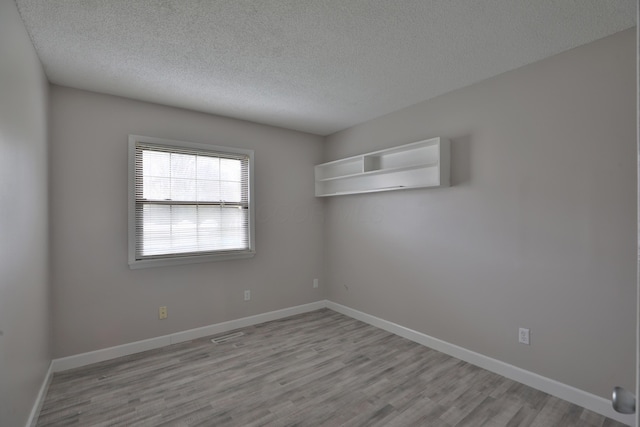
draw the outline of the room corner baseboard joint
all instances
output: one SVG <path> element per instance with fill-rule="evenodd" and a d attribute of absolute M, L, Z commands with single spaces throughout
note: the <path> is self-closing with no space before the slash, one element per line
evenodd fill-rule
<path fill-rule="evenodd" d="M 609 400 L 557 381 L 475 352 L 377 317 L 328 300 L 323 300 L 260 314 L 171 334 L 53 360 L 31 414 L 27 427 L 33 427 L 43 402 L 50 379 L 54 373 L 178 343 L 231 331 L 237 329 L 271 321 L 324 308 L 332 310 L 446 354 L 567 401 L 631 426 L 636 426 L 634 416 L 617 413 L 613 409 Z"/>

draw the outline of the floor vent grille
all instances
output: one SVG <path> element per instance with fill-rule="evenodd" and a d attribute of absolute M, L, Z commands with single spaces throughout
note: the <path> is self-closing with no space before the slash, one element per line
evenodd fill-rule
<path fill-rule="evenodd" d="M 239 337 L 244 336 L 244 332 L 238 332 L 234 333 L 218 337 L 211 339 L 211 342 L 216 344 L 220 344 Z"/>

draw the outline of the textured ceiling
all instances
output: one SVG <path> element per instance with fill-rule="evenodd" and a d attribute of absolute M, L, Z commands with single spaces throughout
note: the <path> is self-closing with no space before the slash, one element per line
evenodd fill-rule
<path fill-rule="evenodd" d="M 18 7 L 51 83 L 186 108 L 325 135 L 606 36 L 635 25 L 637 0 L 252 0 L 17 0 Z"/>

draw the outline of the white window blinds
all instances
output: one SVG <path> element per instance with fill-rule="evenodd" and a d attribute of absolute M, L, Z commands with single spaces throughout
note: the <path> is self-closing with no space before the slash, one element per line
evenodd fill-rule
<path fill-rule="evenodd" d="M 210 255 L 230 255 L 252 252 L 249 171 L 251 162 L 248 154 L 218 150 L 205 150 L 198 148 L 135 141 L 134 185 L 135 203 L 135 261 Z"/>

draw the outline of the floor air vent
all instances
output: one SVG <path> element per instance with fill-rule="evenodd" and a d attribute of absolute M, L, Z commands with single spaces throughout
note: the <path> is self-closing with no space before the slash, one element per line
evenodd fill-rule
<path fill-rule="evenodd" d="M 234 333 L 218 337 L 211 339 L 211 342 L 216 344 L 220 344 L 231 340 L 245 335 L 244 334 L 243 332 L 237 332 L 235 333 Z"/>

